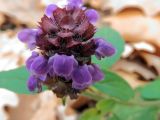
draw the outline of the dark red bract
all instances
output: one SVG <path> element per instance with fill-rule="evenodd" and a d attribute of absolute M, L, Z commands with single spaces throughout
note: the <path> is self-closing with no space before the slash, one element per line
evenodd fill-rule
<path fill-rule="evenodd" d="M 40 34 L 37 38 L 37 45 L 41 50 L 45 50 L 45 53 L 48 53 L 48 57 L 51 53 L 51 55 L 55 54 L 52 52 L 55 52 L 61 54 L 74 55 L 80 63 L 84 58 L 82 57 L 89 57 L 93 54 L 94 54 L 95 49 L 95 45 L 92 39 L 93 36 L 95 32 L 95 28 L 88 20 L 85 14 L 85 13 L 86 12 L 79 8 L 75 8 L 73 9 L 67 10 L 67 8 L 58 8 L 53 12 L 53 16 L 50 18 L 48 18 L 45 14 L 41 20 L 40 25 L 41 30 L 42 28 L 42 34 Z M 89 58 L 88 60 L 84 63 L 89 62 Z"/>

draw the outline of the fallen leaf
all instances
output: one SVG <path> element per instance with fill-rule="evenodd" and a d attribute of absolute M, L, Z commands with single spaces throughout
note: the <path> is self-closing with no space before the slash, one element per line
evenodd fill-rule
<path fill-rule="evenodd" d="M 132 88 L 136 88 L 143 85 L 147 84 L 147 81 L 144 81 L 139 78 L 139 75 L 135 74 L 137 73 L 132 73 L 121 70 L 116 70 L 115 72 L 119 75 L 121 76 L 130 84 Z"/>
<path fill-rule="evenodd" d="M 43 12 L 44 8 L 42 8 L 40 3 L 39 0 L 13 0 L 15 1 L 11 0 L 1 0 L 0 3 L 0 12 L 1 12 L 9 16 L 11 16 L 17 19 L 23 23 L 27 23 L 26 24 L 34 26 L 37 25 L 37 21 L 39 21 L 41 16 L 43 15 Z"/>
<path fill-rule="evenodd" d="M 140 64 L 133 61 L 125 60 L 121 60 L 119 61 L 114 65 L 112 69 L 115 70 L 122 70 L 126 72 L 133 73 L 137 73 L 141 78 L 142 76 L 143 80 L 153 80 L 156 76 L 156 74 L 146 67 Z"/>
<path fill-rule="evenodd" d="M 141 52 L 140 54 L 146 61 L 148 65 L 148 66 L 153 67 L 154 67 L 154 68 L 157 72 L 159 76 L 160 74 L 160 57 L 153 54 L 152 54 L 145 52 Z"/>

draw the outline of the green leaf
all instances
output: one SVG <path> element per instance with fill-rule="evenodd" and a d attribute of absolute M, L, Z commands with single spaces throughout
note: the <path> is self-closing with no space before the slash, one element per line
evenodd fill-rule
<path fill-rule="evenodd" d="M 99 101 L 96 105 L 97 111 L 98 109 L 101 113 L 102 114 L 106 114 L 107 112 L 111 112 L 113 107 L 114 107 L 115 103 L 115 101 L 111 100 L 103 100 Z"/>
<path fill-rule="evenodd" d="M 113 116 L 106 120 L 122 120 L 115 115 L 113 114 L 111 115 Z"/>
<path fill-rule="evenodd" d="M 22 68 L 18 68 L 13 70 L 8 71 L 0 72 L 0 88 L 4 88 L 10 90 L 19 94 L 29 94 L 31 93 L 27 88 L 26 82 L 29 76 L 29 75 L 26 69 L 24 68 L 26 67 L 20 67 Z"/>
<path fill-rule="evenodd" d="M 81 117 L 80 115 L 80 120 L 101 120 L 101 117 L 97 110 L 98 109 L 93 108 L 89 108 L 91 109 L 88 109 L 82 113 Z"/>
<path fill-rule="evenodd" d="M 154 100 L 160 99 L 160 78 L 157 78 L 156 80 L 147 85 L 143 88 L 140 90 L 141 95 L 143 99 Z"/>
<path fill-rule="evenodd" d="M 157 120 L 158 118 L 158 108 L 154 107 L 146 107 L 134 106 L 118 105 L 114 108 L 113 112 L 113 116 L 108 120 Z"/>
<path fill-rule="evenodd" d="M 92 58 L 93 63 L 99 64 L 99 66 L 103 69 L 105 69 L 112 66 L 114 63 L 118 61 L 121 55 L 124 50 L 124 46 L 125 44 L 123 39 L 120 34 L 111 28 L 109 27 L 106 27 L 98 29 L 96 35 L 95 33 L 95 37 L 100 38 L 98 37 L 103 38 L 107 41 L 111 43 L 112 43 L 112 44 L 116 49 L 116 54 L 114 56 L 107 58 L 105 58 L 101 60 L 98 60 L 94 55 Z"/>
<path fill-rule="evenodd" d="M 112 97 L 114 97 L 118 99 L 123 100 L 125 101 L 130 99 L 134 96 L 134 92 L 127 82 L 122 78 L 118 75 L 112 72 L 108 71 L 106 71 L 105 74 L 105 79 L 93 85 L 95 88 L 101 92 L 106 94 Z"/>

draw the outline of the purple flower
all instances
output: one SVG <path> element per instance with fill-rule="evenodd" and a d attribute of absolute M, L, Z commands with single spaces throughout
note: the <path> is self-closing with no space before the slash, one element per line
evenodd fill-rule
<path fill-rule="evenodd" d="M 53 64 L 49 67 L 52 67 L 49 69 L 54 71 L 53 72 L 49 71 L 52 73 L 54 73 L 59 76 L 65 77 L 69 77 L 71 74 L 73 70 L 77 65 L 77 62 L 73 56 L 60 55 L 56 54 L 54 56 L 50 58 L 50 64 Z"/>
<path fill-rule="evenodd" d="M 82 5 L 82 0 L 68 0 L 68 4 L 62 8 L 61 8 L 54 4 L 47 6 L 45 13 L 38 25 L 38 29 L 25 29 L 21 31 L 18 35 L 19 40 L 27 45 L 32 50 L 36 47 L 38 52 L 33 52 L 26 62 L 26 66 L 31 75 L 27 83 L 30 91 L 34 91 L 36 89 L 41 92 L 42 88 L 42 85 L 46 85 L 50 89 L 59 97 L 64 97 L 68 95 L 72 98 L 76 98 L 79 93 L 93 83 L 98 81 L 103 80 L 104 76 L 102 72 L 97 65 L 92 63 L 92 55 L 96 55 L 96 57 L 100 59 L 107 56 L 107 57 L 111 56 L 115 53 L 115 49 L 110 43 L 106 42 L 102 39 L 95 39 L 94 35 L 96 31 L 96 28 L 93 23 L 94 23 L 98 20 L 99 16 L 96 10 L 84 8 Z"/>
<path fill-rule="evenodd" d="M 54 56 L 53 56 L 49 58 L 48 65 L 48 72 L 51 77 L 55 77 L 55 73 L 53 68 L 54 68 L 53 64 L 54 60 Z"/>
<path fill-rule="evenodd" d="M 39 32 L 39 30 L 37 29 L 26 29 L 22 30 L 22 31 L 18 33 L 18 38 L 19 38 L 21 42 L 25 43 L 28 45 L 28 49 L 29 47 L 32 51 L 36 46 L 36 37 Z"/>
<path fill-rule="evenodd" d="M 42 82 L 39 76 L 33 75 L 31 75 L 28 80 L 27 82 L 27 86 L 30 91 L 35 91 L 37 88 L 38 92 L 40 92 L 42 91 Z"/>
<path fill-rule="evenodd" d="M 44 56 L 40 55 L 41 56 L 36 57 L 31 64 L 30 69 L 30 70 L 32 73 L 33 74 L 38 75 L 42 77 L 42 76 L 46 76 L 46 75 L 48 71 L 48 61 Z"/>
<path fill-rule="evenodd" d="M 32 52 L 32 54 L 28 59 L 26 62 L 26 67 L 29 71 L 31 69 L 31 65 L 33 62 L 35 58 L 39 56 L 39 53 L 35 52 Z"/>
<path fill-rule="evenodd" d="M 93 9 L 89 9 L 88 11 L 87 9 L 85 13 L 88 18 L 88 20 L 92 23 L 98 22 L 97 21 L 99 17 L 98 12 L 97 11 Z"/>
<path fill-rule="evenodd" d="M 95 82 L 99 81 L 104 79 L 104 74 L 103 73 L 98 66 L 99 65 L 91 64 L 93 65 L 88 65 L 88 69 L 92 76 L 92 81 Z"/>
<path fill-rule="evenodd" d="M 68 0 L 68 6 L 71 7 L 81 7 L 82 5 L 82 0 Z"/>
<path fill-rule="evenodd" d="M 86 88 L 87 87 L 92 84 L 92 77 L 88 69 L 88 66 L 86 65 L 82 65 L 84 66 L 80 66 L 75 69 L 74 70 L 72 74 L 72 81 L 73 79 L 72 86 L 73 88 L 81 90 Z"/>
<path fill-rule="evenodd" d="M 52 17 L 53 16 L 53 12 L 57 9 L 57 5 L 53 4 L 49 4 L 51 5 L 48 5 L 45 11 L 45 13 L 48 17 Z"/>
<path fill-rule="evenodd" d="M 30 76 L 30 77 L 27 82 L 28 89 L 31 91 L 35 91 L 35 90 L 37 86 L 38 79 L 34 76 Z"/>
<path fill-rule="evenodd" d="M 113 45 L 107 42 L 100 38 L 99 39 L 95 39 L 95 41 L 97 48 L 95 51 L 95 54 L 98 59 L 104 58 L 105 57 L 109 57 L 115 54 L 116 50 L 113 46 Z"/>
<path fill-rule="evenodd" d="M 45 81 L 47 78 L 47 74 L 43 74 L 41 75 L 37 75 L 37 77 L 38 77 L 40 81 Z"/>

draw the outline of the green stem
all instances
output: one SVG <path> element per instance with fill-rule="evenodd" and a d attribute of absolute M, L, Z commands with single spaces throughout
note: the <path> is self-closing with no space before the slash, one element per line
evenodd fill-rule
<path fill-rule="evenodd" d="M 146 106 L 160 106 L 160 101 L 153 101 L 155 102 L 151 101 L 145 101 L 137 100 L 137 98 L 132 99 L 134 100 L 128 101 L 121 101 L 115 98 L 107 96 L 106 94 L 103 94 L 98 91 L 95 89 L 89 88 L 91 89 L 86 90 L 82 95 L 83 95 L 97 101 L 104 99 L 110 99 L 116 102 L 121 104 L 128 105 L 133 106 L 131 105 L 136 106 L 143 106 L 141 107 Z"/>
<path fill-rule="evenodd" d="M 66 97 L 63 97 L 62 100 L 63 107 L 64 106 L 66 105 Z"/>
<path fill-rule="evenodd" d="M 104 99 L 103 97 L 99 96 L 95 95 L 97 94 L 92 94 L 91 92 L 85 91 L 86 92 L 82 93 L 82 96 L 88 97 L 96 101 L 98 101 Z"/>

